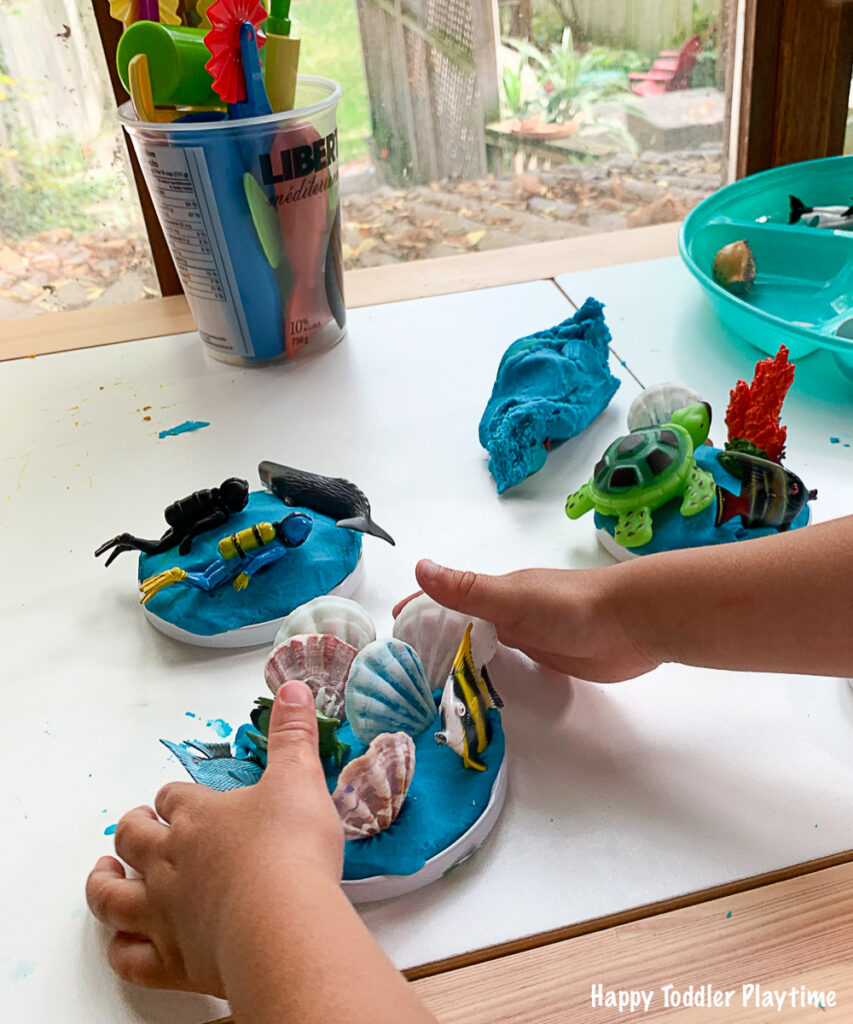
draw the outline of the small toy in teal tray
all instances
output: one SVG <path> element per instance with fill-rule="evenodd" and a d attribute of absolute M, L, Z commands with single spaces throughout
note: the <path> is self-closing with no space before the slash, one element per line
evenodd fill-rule
<path fill-rule="evenodd" d="M 783 400 L 793 380 L 794 369 L 783 346 L 775 358 L 758 362 L 751 386 L 741 380 L 732 391 L 726 418 L 728 437 L 723 450 L 704 444 L 710 425 L 710 407 L 705 403 L 666 409 L 666 401 L 679 403 L 689 391 L 677 385 L 660 385 L 643 393 L 632 405 L 628 418 L 631 431 L 608 447 L 588 483 L 567 498 L 566 514 L 573 519 L 594 508 L 599 541 L 620 560 L 667 550 L 732 542 L 806 526 L 810 518 L 808 503 L 817 497 L 817 491 L 807 489 L 800 478 L 782 465 L 787 429 L 778 422 Z"/>
<path fill-rule="evenodd" d="M 853 218 L 849 215 L 853 183 L 853 155 L 788 165 L 742 179 L 712 194 L 687 216 L 679 235 L 679 249 L 685 264 L 701 285 L 709 302 L 725 326 L 762 351 L 772 355 L 782 343 L 796 359 L 822 348 L 832 352 L 841 371 L 853 378 Z M 744 243 L 754 256 L 754 282 L 749 289 L 731 288 L 731 282 L 717 278 L 712 269 L 718 253 L 735 243 Z M 807 198 L 813 205 L 808 207 L 796 197 Z"/>
<path fill-rule="evenodd" d="M 217 488 L 196 492 L 171 504 L 165 512 L 168 529 L 159 540 L 148 540 L 123 532 L 97 548 L 96 556 L 109 551 L 108 564 L 124 551 L 139 550 L 138 580 L 146 616 L 157 629 L 176 639 L 202 646 L 238 647 L 270 642 L 292 610 L 313 598 L 330 593 L 346 598 L 358 587 L 361 575 L 362 533 L 371 533 L 394 544 L 390 536 L 370 519 L 370 504 L 362 491 L 350 482 L 264 461 L 258 468 L 263 482 L 273 490 L 249 492 L 248 481 L 230 478 Z"/>
<path fill-rule="evenodd" d="M 479 425 L 479 442 L 489 453 L 489 468 L 501 493 L 543 468 L 551 445 L 568 439 L 583 431 L 607 406 L 621 382 L 609 372 L 609 344 L 611 336 L 604 319 L 603 304 L 589 297 L 577 312 L 559 325 L 522 338 L 510 345 L 501 359 L 492 393 Z"/>
<path fill-rule="evenodd" d="M 406 633 L 420 637 L 420 652 L 399 639 L 367 641 L 358 651 L 340 636 L 331 633 L 290 636 L 271 651 L 264 676 L 273 693 L 290 678 L 302 678 L 315 694 L 319 748 L 329 791 L 343 825 L 345 844 L 343 888 L 354 902 L 385 898 L 416 889 L 437 879 L 482 844 L 500 814 L 505 791 L 505 746 L 498 701 L 491 689 L 459 697 L 473 677 L 485 678 L 486 667 L 473 659 L 494 654 L 498 644 L 483 643 L 488 624 L 458 616 L 437 626 L 431 603 L 419 600 L 406 615 Z M 238 729 L 233 744 L 162 741 L 197 782 L 222 791 L 257 783 L 266 767 L 271 700 L 259 697 L 247 723 Z M 376 632 L 360 628 L 368 613 L 360 608 L 358 631 L 352 632 L 353 610 L 342 616 L 338 598 L 318 598 L 307 611 L 295 609 L 294 621 L 341 623 L 349 641 Z M 427 664 L 455 663 L 446 686 L 455 687 L 453 706 L 440 713 L 438 705 L 442 690 L 432 687 L 420 655 Z M 446 725 L 448 716 L 471 734 L 469 745 L 449 750 L 436 741 L 435 733 Z M 458 755 L 467 749 L 478 769 L 470 772 Z M 455 658 L 447 645 L 457 643 Z"/>

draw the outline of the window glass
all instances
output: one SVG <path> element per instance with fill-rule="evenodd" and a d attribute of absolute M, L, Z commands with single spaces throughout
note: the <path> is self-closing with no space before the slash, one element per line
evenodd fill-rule
<path fill-rule="evenodd" d="M 693 206 L 723 184 L 723 139 L 728 130 L 726 91 L 729 35 L 735 4 L 724 0 L 500 0 L 500 7 L 476 0 L 359 0 L 346 51 L 360 50 L 364 62 L 340 70 L 347 92 L 368 95 L 355 140 L 349 112 L 340 113 L 352 147 L 342 142 L 345 264 L 349 267 L 364 267 L 628 229 L 682 219 Z M 322 24 L 336 23 L 332 11 L 352 0 L 312 0 L 312 11 L 329 10 Z M 322 29 L 312 41 L 318 52 L 328 42 Z"/>
<path fill-rule="evenodd" d="M 0 0 L 0 321 L 48 312 L 133 301 L 160 294 L 121 134 L 115 118 L 115 106 L 90 2 L 86 0 Z"/>
<path fill-rule="evenodd" d="M 736 0 L 499 0 L 293 0 L 293 34 L 302 39 L 301 71 L 336 78 L 345 86 L 339 112 L 343 254 L 347 269 L 585 236 L 679 220 L 723 182 L 723 139 L 728 130 L 726 92 L 730 29 Z M 159 293 L 89 0 L 0 0 L 0 319 L 135 300 Z M 194 24 L 196 0 L 180 5 Z"/>

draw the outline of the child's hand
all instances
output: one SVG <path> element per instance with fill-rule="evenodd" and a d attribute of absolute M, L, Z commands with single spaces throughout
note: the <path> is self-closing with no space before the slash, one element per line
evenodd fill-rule
<path fill-rule="evenodd" d="M 493 622 L 502 643 L 520 650 L 544 666 L 591 681 L 612 682 L 634 677 L 655 668 L 662 660 L 654 654 L 654 638 L 646 634 L 642 618 L 629 613 L 632 604 L 624 586 L 624 573 L 618 573 L 619 568 L 575 571 L 534 569 L 518 571 L 499 577 L 447 569 L 422 559 L 416 567 L 416 577 L 423 590 L 439 604 Z"/>
<path fill-rule="evenodd" d="M 271 714 L 267 767 L 261 780 L 253 786 L 221 794 L 193 783 L 169 783 L 156 795 L 156 813 L 149 807 L 136 808 L 120 820 L 115 838 L 116 853 L 142 877 L 129 879 L 115 857 L 101 857 L 87 881 L 87 900 L 94 915 L 117 932 L 109 948 L 110 965 L 124 979 L 152 987 L 180 989 L 224 995 L 221 957 L 230 955 L 228 936 L 234 921 L 245 916 L 260 925 L 275 887 L 310 885 L 312 880 L 339 882 L 342 868 L 343 841 L 340 821 L 328 794 L 319 755 L 313 695 L 303 682 L 289 681 L 278 690 Z"/>

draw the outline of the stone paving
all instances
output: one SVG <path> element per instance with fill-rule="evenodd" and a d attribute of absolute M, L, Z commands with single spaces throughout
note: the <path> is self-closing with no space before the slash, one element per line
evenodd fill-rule
<path fill-rule="evenodd" d="M 372 188 L 369 172 L 342 176 L 343 243 L 346 268 L 368 267 L 621 230 L 682 219 L 698 202 L 721 186 L 721 147 L 708 144 L 697 150 L 663 153 L 647 152 L 638 157 L 620 153 L 584 166 L 566 164 L 505 179 L 438 183 L 406 189 Z M 85 233 L 56 230 L 19 242 L 0 242 L 0 321 L 44 312 L 128 302 L 159 294 L 145 238 L 141 230 L 103 230 Z"/>

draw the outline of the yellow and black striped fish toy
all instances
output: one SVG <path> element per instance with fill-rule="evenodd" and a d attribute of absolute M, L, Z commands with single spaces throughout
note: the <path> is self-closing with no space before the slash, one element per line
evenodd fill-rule
<path fill-rule="evenodd" d="M 491 683 L 485 665 L 478 671 L 473 661 L 471 646 L 472 624 L 469 624 L 456 655 L 452 668 L 444 687 L 440 704 L 441 731 L 434 734 L 439 745 L 447 744 L 461 756 L 465 767 L 485 772 L 486 765 L 480 756 L 491 742 L 492 730 L 487 712 L 490 707 L 503 708 L 503 702 Z"/>

